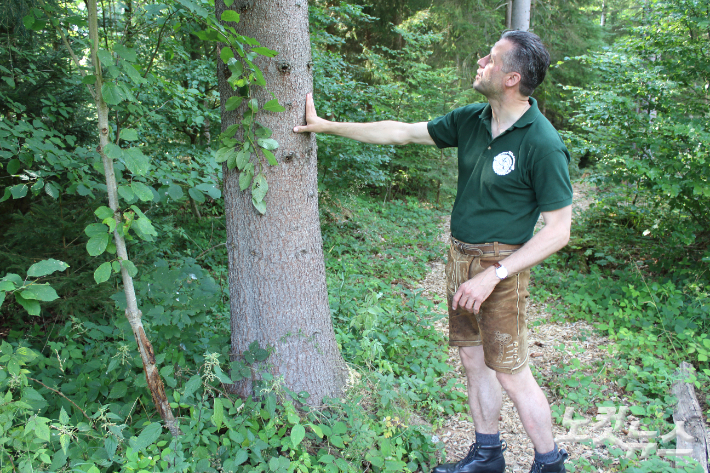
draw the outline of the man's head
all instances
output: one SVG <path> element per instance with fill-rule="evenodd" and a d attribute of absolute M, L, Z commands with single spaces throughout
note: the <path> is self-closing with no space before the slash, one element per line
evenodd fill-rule
<path fill-rule="evenodd" d="M 519 93 L 524 96 L 530 96 L 538 85 L 543 81 L 550 62 L 549 54 L 538 36 L 532 33 L 520 31 L 507 31 L 492 48 L 490 54 L 478 61 L 479 68 L 473 88 L 489 98 L 501 95 L 507 90 L 519 86 Z"/>

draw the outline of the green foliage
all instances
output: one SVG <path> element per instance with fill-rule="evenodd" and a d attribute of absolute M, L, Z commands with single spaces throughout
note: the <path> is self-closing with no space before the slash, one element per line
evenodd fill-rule
<path fill-rule="evenodd" d="M 710 176 L 707 163 L 710 158 L 710 124 L 707 112 L 708 92 L 706 84 L 710 83 L 710 63 L 700 50 L 708 41 L 699 33 L 706 29 L 708 1 L 694 2 L 674 0 L 649 2 L 648 7 L 640 11 L 640 25 L 606 51 L 581 57 L 582 63 L 596 71 L 600 79 L 574 91 L 576 112 L 572 122 L 582 140 L 575 145 L 578 154 L 589 153 L 598 163 L 604 177 L 614 183 L 624 182 L 639 189 L 647 189 L 652 197 L 649 203 L 657 218 L 650 230 L 654 236 L 671 235 L 670 246 L 690 245 L 707 230 L 710 220 Z"/>

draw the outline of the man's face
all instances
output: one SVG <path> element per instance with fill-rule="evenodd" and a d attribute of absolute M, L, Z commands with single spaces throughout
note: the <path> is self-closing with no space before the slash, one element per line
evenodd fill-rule
<path fill-rule="evenodd" d="M 480 59 L 478 62 L 479 67 L 473 84 L 473 88 L 488 98 L 499 96 L 503 93 L 505 80 L 508 74 L 502 71 L 503 65 L 503 56 L 514 46 L 511 42 L 505 39 L 500 39 L 492 48 L 490 54 Z"/>

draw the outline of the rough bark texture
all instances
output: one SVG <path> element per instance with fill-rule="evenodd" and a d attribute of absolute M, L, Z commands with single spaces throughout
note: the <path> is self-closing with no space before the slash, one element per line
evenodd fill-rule
<path fill-rule="evenodd" d="M 676 450 L 693 450 L 690 456 L 700 463 L 704 471 L 708 472 L 708 456 L 710 452 L 708 433 L 705 428 L 703 414 L 696 397 L 693 385 L 684 381 L 695 371 L 689 363 L 682 362 L 679 369 L 676 373 L 677 378 L 672 387 L 672 393 L 678 400 L 673 416 L 674 422 L 684 422 L 684 431 L 693 438 L 689 438 L 679 435 L 676 440 Z"/>
<path fill-rule="evenodd" d="M 242 15 L 237 30 L 240 34 L 254 38 L 264 46 L 280 52 L 275 58 L 258 57 L 255 62 L 265 76 L 267 88 L 287 110 L 280 113 L 260 112 L 256 120 L 273 131 L 272 137 L 281 144 L 275 152 L 279 165 L 262 167 L 269 185 L 266 215 L 260 215 L 252 206 L 250 190 L 239 191 L 237 170 L 224 169 L 225 182 L 224 191 L 229 261 L 229 283 L 231 302 L 231 327 L 232 359 L 237 361 L 253 341 L 273 351 L 264 368 L 283 379 L 287 387 L 295 392 L 308 391 L 310 404 L 319 404 L 324 396 L 339 397 L 347 372 L 335 341 L 328 301 L 318 209 L 316 147 L 315 135 L 292 133 L 293 126 L 305 123 L 305 97 L 312 89 L 311 55 L 309 37 L 307 0 L 267 0 L 257 1 L 238 0 L 230 7 Z M 218 73 L 222 111 L 222 130 L 241 119 L 243 108 L 232 112 L 225 111 L 225 101 L 235 93 L 226 81 L 229 72 L 219 60 Z M 253 395 L 253 382 L 248 380 L 234 386 L 235 391 L 244 397 Z M 262 106 L 272 96 L 261 88 L 253 87 L 252 94 Z M 224 2 L 216 3 L 217 18 L 225 9 Z"/>
<path fill-rule="evenodd" d="M 528 31 L 530 26 L 531 0 L 513 0 L 512 15 L 512 29 L 517 30 Z"/>
<path fill-rule="evenodd" d="M 125 267 L 122 267 L 121 272 L 127 304 L 125 314 L 130 324 L 136 340 L 144 367 L 147 384 L 150 391 L 157 411 L 173 435 L 178 435 L 179 431 L 167 398 L 162 380 L 158 372 L 152 346 L 146 336 L 141 319 L 142 314 L 138 308 L 137 301 L 132 278 Z M 98 151 L 102 159 L 107 187 L 109 206 L 113 211 L 116 221 L 116 229 L 122 225 L 121 215 L 118 202 L 117 186 L 112 159 L 104 153 L 104 148 L 108 144 L 109 124 L 108 116 L 109 110 L 101 94 L 102 80 L 102 71 L 97 55 L 97 47 L 99 43 L 96 0 L 87 0 L 90 37 L 92 44 L 91 55 L 95 70 L 96 82 L 93 96 L 96 102 L 100 143 Z M 127 251 L 124 238 L 117 229 L 114 233 L 114 239 L 117 251 L 117 256 L 122 260 L 128 260 Z"/>

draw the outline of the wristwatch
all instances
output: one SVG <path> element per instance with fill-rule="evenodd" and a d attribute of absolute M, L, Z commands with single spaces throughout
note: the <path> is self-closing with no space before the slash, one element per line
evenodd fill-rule
<path fill-rule="evenodd" d="M 495 267 L 495 272 L 497 277 L 502 280 L 507 278 L 508 276 L 508 270 L 501 264 L 497 262 L 492 265 Z"/>

